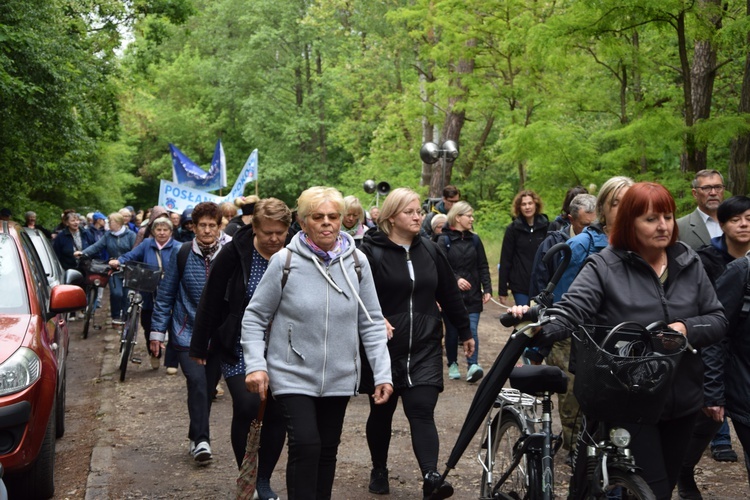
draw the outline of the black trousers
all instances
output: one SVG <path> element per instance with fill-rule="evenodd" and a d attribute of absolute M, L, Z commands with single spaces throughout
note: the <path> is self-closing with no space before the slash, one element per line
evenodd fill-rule
<path fill-rule="evenodd" d="M 409 388 L 395 390 L 386 403 L 381 405 L 376 405 L 370 397 L 370 413 L 366 427 L 367 442 L 370 450 L 373 467 L 378 468 L 387 468 L 388 451 L 391 438 L 392 422 L 399 398 L 401 398 L 405 414 L 409 422 L 413 449 L 423 476 L 429 471 L 437 470 L 437 463 L 439 451 L 439 438 L 434 419 L 434 410 L 438 400 L 439 388 L 435 386 L 417 386 Z"/>
<path fill-rule="evenodd" d="M 288 442 L 288 458 L 286 476 L 288 499 L 293 500 L 306 499 L 329 500 L 331 496 L 336 467 L 336 459 L 347 405 L 350 397 L 316 397 L 301 395 L 285 395 L 275 397 L 286 423 Z"/>
<path fill-rule="evenodd" d="M 698 415 L 700 410 L 685 416 L 662 421 L 654 425 L 624 425 L 630 431 L 632 438 L 631 448 L 637 465 L 641 468 L 641 475 L 650 486 L 657 499 L 670 500 L 677 481 Z"/>
<path fill-rule="evenodd" d="M 716 422 L 701 411 L 700 411 L 696 419 L 692 434 L 683 462 L 683 467 L 689 469 L 694 469 L 700 460 L 703 453 L 715 435 L 722 425 L 722 422 Z"/>

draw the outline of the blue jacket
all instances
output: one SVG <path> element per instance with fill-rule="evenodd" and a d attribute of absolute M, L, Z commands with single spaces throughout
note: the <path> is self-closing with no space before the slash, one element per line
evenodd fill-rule
<path fill-rule="evenodd" d="M 197 308 L 205 285 L 211 262 L 205 259 L 192 248 L 189 254 L 181 277 L 177 263 L 180 244 L 175 244 L 166 272 L 159 286 L 158 293 L 154 302 L 150 340 L 165 341 L 167 331 L 171 335 L 169 339 L 178 350 L 189 350 Z M 213 258 L 222 250 L 218 249 Z"/>
<path fill-rule="evenodd" d="M 147 238 L 132 250 L 120 256 L 117 260 L 122 264 L 132 261 L 141 262 L 153 266 L 162 267 L 162 277 L 171 260 L 172 254 L 178 252 L 180 247 L 180 243 L 171 238 L 160 251 L 158 246 L 153 238 Z M 145 310 L 152 310 L 154 293 L 142 293 L 143 299 L 142 308 Z M 157 253 L 161 258 L 161 264 L 157 257 Z"/>
<path fill-rule="evenodd" d="M 115 259 L 128 252 L 133 248 L 136 234 L 131 231 L 126 230 L 121 235 L 115 236 L 111 230 L 106 232 L 104 236 L 94 243 L 86 247 L 83 251 L 83 255 L 90 257 L 95 257 L 102 249 L 106 249 L 110 259 Z"/>
<path fill-rule="evenodd" d="M 54 250 L 64 270 L 77 268 L 77 259 L 72 255 L 75 251 L 73 236 L 67 227 L 59 232 L 57 236 L 53 239 L 52 244 Z M 84 249 L 93 243 L 89 234 L 83 230 L 78 230 L 81 234 L 82 246 Z"/>
<path fill-rule="evenodd" d="M 90 244 L 84 245 L 84 248 L 98 241 L 106 234 L 107 231 L 103 226 L 100 230 L 91 225 L 85 231 L 88 235 L 89 240 Z M 93 255 L 92 258 L 108 261 L 109 259 L 106 249 L 102 249 L 97 255 Z"/>
<path fill-rule="evenodd" d="M 566 292 L 581 269 L 585 261 L 590 255 L 598 253 L 609 245 L 608 238 L 602 230 L 601 226 L 597 223 L 594 223 L 589 226 L 585 227 L 581 233 L 567 240 L 567 244 L 571 247 L 571 259 L 567 268 L 563 274 L 555 290 L 555 302 L 562 297 L 558 294 L 558 290 L 562 293 Z"/>

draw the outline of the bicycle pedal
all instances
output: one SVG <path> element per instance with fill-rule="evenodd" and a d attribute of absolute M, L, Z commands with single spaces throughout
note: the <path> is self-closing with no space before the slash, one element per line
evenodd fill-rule
<path fill-rule="evenodd" d="M 135 364 L 140 364 L 142 363 L 142 359 L 139 357 L 131 357 L 131 362 Z"/>

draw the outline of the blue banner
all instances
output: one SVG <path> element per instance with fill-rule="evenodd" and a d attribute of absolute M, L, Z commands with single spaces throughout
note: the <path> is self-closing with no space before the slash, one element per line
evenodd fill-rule
<path fill-rule="evenodd" d="M 173 166 L 173 182 L 182 186 L 205 191 L 213 191 L 226 187 L 226 161 L 221 140 L 218 139 L 212 161 L 208 172 L 205 171 L 171 143 L 169 144 Z"/>
<path fill-rule="evenodd" d="M 158 204 L 170 211 L 181 213 L 186 209 L 194 207 L 198 203 L 206 201 L 211 201 L 219 204 L 225 201 L 233 202 L 235 198 L 243 195 L 245 185 L 250 182 L 257 181 L 258 165 L 258 152 L 256 148 L 250 155 L 238 177 L 238 178 L 229 194 L 223 197 L 210 194 L 202 190 L 161 179 Z"/>

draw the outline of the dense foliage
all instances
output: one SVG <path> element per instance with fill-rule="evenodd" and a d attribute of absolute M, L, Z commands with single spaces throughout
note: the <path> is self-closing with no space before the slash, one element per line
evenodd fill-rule
<path fill-rule="evenodd" d="M 509 219 L 509 202 L 521 186 L 539 191 L 554 216 L 568 186 L 598 184 L 614 174 L 664 182 L 676 196 L 682 213 L 692 206 L 687 180 L 701 167 L 722 170 L 733 193 L 746 193 L 750 99 L 748 3 L 735 0 L 569 0 L 542 2 L 531 0 L 152 0 L 114 1 L 9 0 L 0 5 L 0 163 L 13 175 L 3 183 L 3 202 L 18 210 L 30 205 L 119 207 L 126 201 L 139 207 L 154 204 L 159 179 L 172 177 L 168 143 L 173 142 L 198 163 L 208 165 L 217 136 L 224 141 L 231 183 L 252 149 L 259 149 L 259 193 L 293 202 L 301 189 L 314 184 L 329 184 L 374 203 L 362 190 L 363 180 L 373 179 L 435 195 L 444 183 L 457 183 L 481 216 L 478 225 L 485 231 L 498 231 Z M 462 151 L 454 164 L 426 166 L 419 161 L 419 147 L 428 140 L 439 143 L 455 139 Z M 119 57 L 116 49 L 124 33 L 133 38 Z"/>

